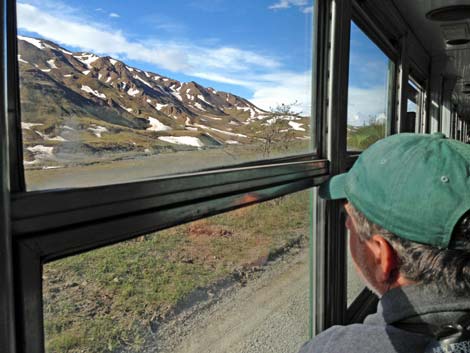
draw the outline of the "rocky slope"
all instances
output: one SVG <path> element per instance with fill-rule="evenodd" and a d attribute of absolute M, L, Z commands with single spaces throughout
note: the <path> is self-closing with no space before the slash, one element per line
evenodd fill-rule
<path fill-rule="evenodd" d="M 131 67 L 120 61 L 107 56 L 101 57 L 91 53 L 69 51 L 50 41 L 28 37 L 18 36 L 18 58 L 20 73 L 20 88 L 25 165 L 36 165 L 45 160 L 61 157 L 65 159 L 77 154 L 90 155 L 124 152 L 156 153 L 198 148 L 221 147 L 228 145 L 252 144 L 263 140 L 263 131 L 279 118 L 283 120 L 282 133 L 290 132 L 294 138 L 305 139 L 308 134 L 309 118 L 285 114 L 274 119 L 272 113 L 262 110 L 244 98 L 228 93 L 204 87 L 195 82 L 182 82 L 154 73 Z"/>

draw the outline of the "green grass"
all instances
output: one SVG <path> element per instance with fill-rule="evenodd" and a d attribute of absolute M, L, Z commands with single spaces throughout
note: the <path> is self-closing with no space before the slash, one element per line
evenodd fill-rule
<path fill-rule="evenodd" d="M 293 241 L 300 239 L 307 240 L 309 225 L 309 198 L 307 191 L 177 227 L 47 264 L 44 268 L 44 303 L 46 352 L 138 352 L 150 336 L 151 323 L 168 316 L 173 308 L 196 289 L 208 286 L 238 270 L 253 266 Z"/>
<path fill-rule="evenodd" d="M 385 134 L 386 124 L 373 122 L 368 125 L 357 127 L 348 126 L 347 142 L 348 150 L 365 150 L 369 146 L 380 139 L 385 138 Z"/>

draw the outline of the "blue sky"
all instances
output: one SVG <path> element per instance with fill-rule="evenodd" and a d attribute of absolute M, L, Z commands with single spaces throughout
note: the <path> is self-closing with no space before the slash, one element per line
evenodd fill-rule
<path fill-rule="evenodd" d="M 352 125 L 361 125 L 368 122 L 372 119 L 384 119 L 387 111 L 388 89 L 388 74 L 389 60 L 383 52 L 352 22 L 351 29 L 350 54 L 349 75 L 348 110 L 348 123 Z"/>
<path fill-rule="evenodd" d="M 189 0 L 143 1 L 105 0 L 71 1 L 53 0 L 19 0 L 18 5 L 18 19 L 19 33 L 49 39 L 71 50 L 90 51 L 100 55 L 109 55 L 125 62 L 130 65 L 183 81 L 195 81 L 203 85 L 240 95 L 264 109 L 273 108 L 282 103 L 287 104 L 298 102 L 296 109 L 307 115 L 310 111 L 312 45 L 312 0 Z M 376 97 L 383 83 L 384 56 L 353 26 L 351 44 L 359 50 L 351 51 L 350 94 L 350 115 L 359 117 L 355 123 L 359 124 L 362 116 L 377 115 L 381 109 L 376 101 L 371 102 L 367 97 Z"/>

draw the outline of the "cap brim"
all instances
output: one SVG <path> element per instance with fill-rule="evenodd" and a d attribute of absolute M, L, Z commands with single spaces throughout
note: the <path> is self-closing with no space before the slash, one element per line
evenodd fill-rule
<path fill-rule="evenodd" d="M 339 175 L 334 176 L 324 183 L 320 185 L 319 192 L 319 196 L 324 199 L 331 200 L 346 199 L 345 187 L 347 172 Z"/>

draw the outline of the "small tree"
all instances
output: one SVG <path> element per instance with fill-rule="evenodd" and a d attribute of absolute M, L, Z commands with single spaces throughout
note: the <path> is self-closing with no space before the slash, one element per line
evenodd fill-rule
<path fill-rule="evenodd" d="M 267 159 L 275 149 L 282 150 L 287 150 L 294 139 L 295 135 L 288 123 L 298 117 L 299 117 L 299 113 L 295 113 L 292 108 L 297 103 L 295 102 L 291 104 L 280 104 L 261 120 L 261 129 L 258 138 L 262 141 L 261 145 L 261 149 L 263 153 L 263 157 Z"/>

